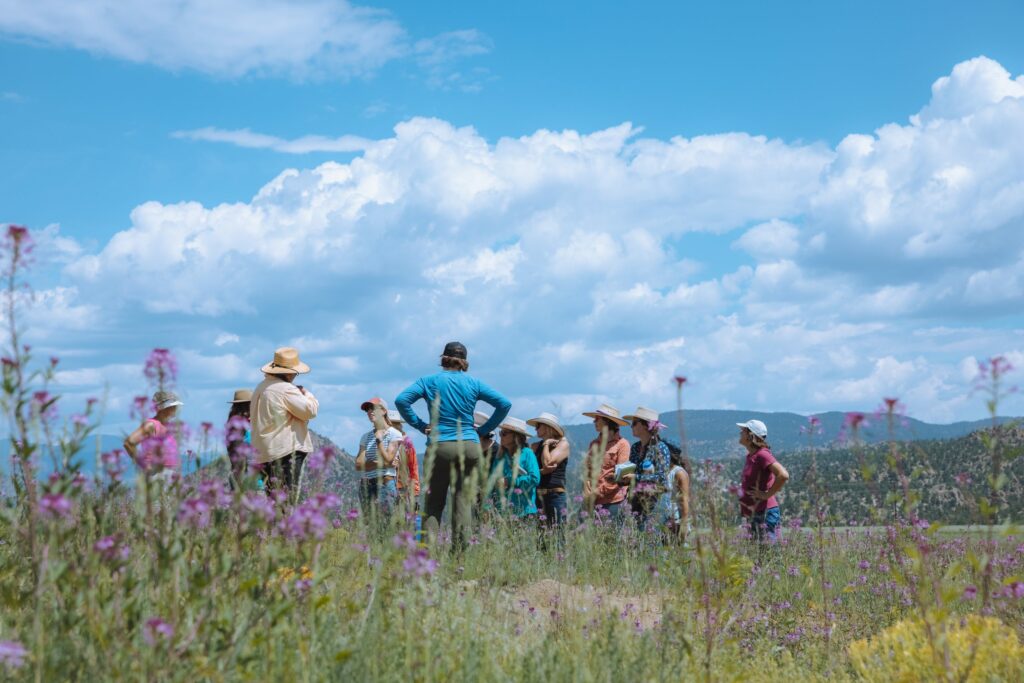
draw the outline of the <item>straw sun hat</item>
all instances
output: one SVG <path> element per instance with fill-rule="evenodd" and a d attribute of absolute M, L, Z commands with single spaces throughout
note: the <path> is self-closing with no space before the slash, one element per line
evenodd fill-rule
<path fill-rule="evenodd" d="M 624 416 L 624 419 L 630 422 L 637 419 L 647 422 L 655 422 L 659 421 L 660 415 L 655 411 L 651 409 L 643 407 L 638 407 L 634 412 L 634 414 Z"/>
<path fill-rule="evenodd" d="M 229 402 L 233 404 L 238 403 L 247 403 L 251 402 L 252 391 L 248 389 L 238 389 L 240 390 L 235 390 L 233 400 Z"/>
<path fill-rule="evenodd" d="M 310 372 L 309 366 L 300 360 L 298 350 L 291 347 L 283 347 L 277 349 L 274 353 L 274 358 L 272 362 L 265 365 L 261 369 L 263 373 L 270 374 L 302 374 Z"/>
<path fill-rule="evenodd" d="M 585 416 L 593 418 L 601 417 L 609 420 L 621 426 L 626 426 L 630 423 L 620 417 L 619 410 L 607 404 L 603 404 L 594 411 L 581 413 Z"/>
<path fill-rule="evenodd" d="M 527 423 L 519 418 L 507 417 L 500 425 L 501 430 L 516 432 L 525 436 L 528 436 L 527 427 Z"/>
<path fill-rule="evenodd" d="M 564 429 L 561 425 L 557 417 L 551 413 L 543 412 L 537 417 L 527 420 L 525 423 L 535 428 L 541 425 L 547 425 L 556 431 L 559 435 L 564 437 L 565 433 Z"/>

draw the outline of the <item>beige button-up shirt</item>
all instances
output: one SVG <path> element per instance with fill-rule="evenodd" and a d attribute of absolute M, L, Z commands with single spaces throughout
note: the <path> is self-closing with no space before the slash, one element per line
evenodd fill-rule
<path fill-rule="evenodd" d="M 266 375 L 264 380 L 254 390 L 250 405 L 251 443 L 256 451 L 256 463 L 261 464 L 277 460 L 296 451 L 312 452 L 312 441 L 308 431 L 308 421 L 316 417 L 318 410 L 318 401 L 310 391 L 303 393 L 293 384 L 275 375 Z"/>

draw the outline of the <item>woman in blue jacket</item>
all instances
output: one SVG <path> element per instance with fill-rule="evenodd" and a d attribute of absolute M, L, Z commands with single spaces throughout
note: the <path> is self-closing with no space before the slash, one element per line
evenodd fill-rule
<path fill-rule="evenodd" d="M 458 342 L 448 342 L 441 356 L 441 372 L 421 378 L 402 392 L 395 400 L 396 407 L 407 424 L 427 435 L 428 443 L 425 470 L 429 483 L 425 504 L 426 519 L 424 527 L 431 539 L 436 538 L 450 485 L 454 487 L 452 524 L 454 549 L 461 552 L 467 544 L 472 515 L 472 500 L 465 484 L 481 460 L 480 435 L 492 432 L 506 417 L 512 405 L 508 399 L 468 373 L 469 366 L 466 347 Z M 478 401 L 486 402 L 495 408 L 489 420 L 478 429 L 473 425 L 473 412 Z M 426 401 L 431 421 L 425 422 L 411 408 L 419 400 Z"/>
<path fill-rule="evenodd" d="M 508 418 L 500 426 L 500 448 L 499 455 L 492 464 L 493 498 L 499 511 L 508 512 L 520 518 L 532 518 L 537 514 L 536 499 L 536 489 L 540 479 L 540 470 L 535 454 L 526 444 L 528 436 L 526 422 L 515 418 Z"/>

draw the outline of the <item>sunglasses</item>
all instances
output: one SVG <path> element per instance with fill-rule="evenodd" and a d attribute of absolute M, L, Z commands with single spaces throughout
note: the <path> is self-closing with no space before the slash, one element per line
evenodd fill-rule
<path fill-rule="evenodd" d="M 519 432 L 509 430 L 505 430 L 503 429 L 499 431 L 499 436 L 514 435 L 519 434 Z"/>

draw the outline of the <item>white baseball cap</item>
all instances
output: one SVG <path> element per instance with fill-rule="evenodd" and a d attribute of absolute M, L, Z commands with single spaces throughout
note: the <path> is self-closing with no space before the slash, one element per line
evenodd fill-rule
<path fill-rule="evenodd" d="M 744 423 L 736 423 L 737 427 L 745 428 L 755 435 L 762 439 L 767 437 L 767 427 L 761 420 L 752 419 Z"/>

